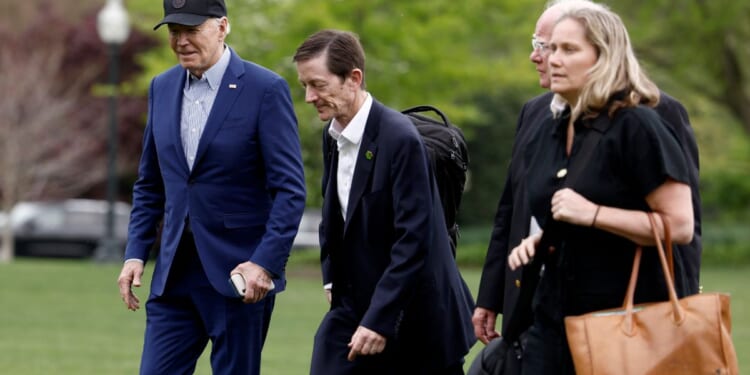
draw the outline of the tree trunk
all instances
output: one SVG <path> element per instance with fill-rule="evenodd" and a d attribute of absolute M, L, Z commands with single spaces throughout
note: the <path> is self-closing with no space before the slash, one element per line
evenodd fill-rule
<path fill-rule="evenodd" d="M 737 117 L 746 133 L 750 136 L 750 97 L 744 87 L 745 86 L 744 77 L 737 52 L 731 45 L 726 37 L 723 44 L 723 69 L 725 77 L 726 87 L 724 91 L 724 99 L 731 112 Z"/>

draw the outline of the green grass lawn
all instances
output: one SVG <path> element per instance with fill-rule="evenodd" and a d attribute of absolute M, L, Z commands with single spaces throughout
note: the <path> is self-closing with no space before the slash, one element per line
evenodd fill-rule
<path fill-rule="evenodd" d="M 13 375 L 56 374 L 137 374 L 145 318 L 145 311 L 132 312 L 125 309 L 119 297 L 116 284 L 119 265 L 104 265 L 83 261 L 17 259 L 14 263 L 0 266 L 0 373 Z M 287 291 L 278 296 L 276 308 L 263 356 L 263 375 L 307 374 L 311 352 L 312 339 L 317 326 L 327 307 L 320 284 L 318 268 L 309 265 L 310 254 L 294 253 L 289 268 L 289 283 Z M 750 366 L 750 289 L 746 285 L 750 280 L 750 266 L 732 267 L 711 266 L 703 271 L 702 281 L 705 291 L 723 291 L 732 294 L 733 336 L 742 367 Z M 476 291 L 481 270 L 468 267 L 462 271 L 470 287 Z M 208 356 L 204 355 L 199 362 L 196 374 L 210 374 Z M 147 286 L 137 291 L 143 302 L 147 295 Z M 477 343 L 467 359 L 467 364 L 480 348 Z"/>

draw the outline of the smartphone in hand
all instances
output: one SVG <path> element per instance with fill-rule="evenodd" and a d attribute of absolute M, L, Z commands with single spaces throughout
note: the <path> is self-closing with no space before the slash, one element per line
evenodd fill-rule
<path fill-rule="evenodd" d="M 244 297 L 246 288 L 245 280 L 242 274 L 236 273 L 231 275 L 229 282 L 233 287 L 233 289 L 238 297 Z"/>
<path fill-rule="evenodd" d="M 238 297 L 242 298 L 245 294 L 246 288 L 246 284 L 245 279 L 242 274 L 236 273 L 231 275 L 229 282 L 233 287 L 233 289 Z M 275 288 L 275 284 L 271 280 L 271 286 L 269 290 L 273 290 Z"/>

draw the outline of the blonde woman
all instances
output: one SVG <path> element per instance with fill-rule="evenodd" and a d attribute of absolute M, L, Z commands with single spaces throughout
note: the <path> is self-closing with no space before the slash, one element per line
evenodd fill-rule
<path fill-rule="evenodd" d="M 532 213 L 539 220 L 544 232 L 526 238 L 509 253 L 508 264 L 513 269 L 523 266 L 539 253 L 546 255 L 544 272 L 534 299 L 534 322 L 529 331 L 523 366 L 524 374 L 574 374 L 563 325 L 563 317 L 622 305 L 636 245 L 654 245 L 646 212 L 655 211 L 670 224 L 673 242 L 689 243 L 693 236 L 693 211 L 686 162 L 676 139 L 652 109 L 659 101 L 659 89 L 644 74 L 633 52 L 625 26 L 617 15 L 606 9 L 582 8 L 565 12 L 557 21 L 551 36 L 549 62 L 550 88 L 555 94 L 552 105 L 554 117 L 538 131 L 528 148 L 526 184 Z M 636 290 L 636 303 L 667 299 L 656 252 L 645 250 L 638 284 L 649 285 Z M 663 233 L 663 224 L 659 220 L 657 229 Z M 545 246 L 539 246 L 543 235 Z"/>

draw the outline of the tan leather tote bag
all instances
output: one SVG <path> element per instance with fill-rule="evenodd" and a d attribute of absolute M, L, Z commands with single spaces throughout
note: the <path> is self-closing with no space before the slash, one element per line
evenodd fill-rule
<path fill-rule="evenodd" d="M 667 257 L 656 228 L 653 213 L 648 213 L 669 292 L 669 300 L 664 302 L 634 305 L 633 301 L 642 251 L 640 245 L 636 250 L 632 273 L 622 308 L 594 312 L 578 316 L 565 317 L 566 333 L 577 375 L 593 375 L 622 374 L 635 375 L 706 374 L 739 375 L 737 357 L 731 338 L 730 297 L 725 293 L 703 293 L 678 299 L 674 286 L 673 275 L 668 264 Z M 665 240 L 671 262 L 671 243 L 667 222 L 663 220 L 665 227 Z"/>

